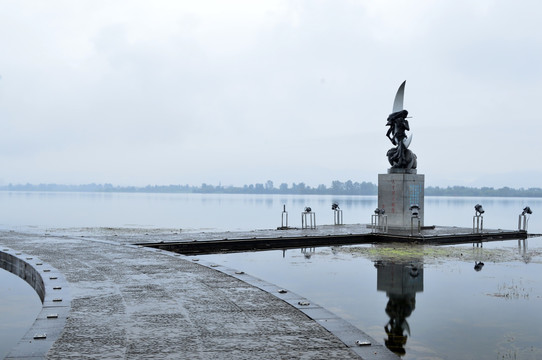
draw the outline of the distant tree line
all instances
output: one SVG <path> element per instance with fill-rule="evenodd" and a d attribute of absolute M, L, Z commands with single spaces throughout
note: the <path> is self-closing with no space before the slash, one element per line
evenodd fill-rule
<path fill-rule="evenodd" d="M 0 190 L 11 191 L 45 191 L 68 192 L 130 192 L 153 193 L 199 193 L 240 194 L 322 194 L 345 195 L 377 195 L 377 186 L 369 182 L 364 182 L 360 183 L 349 180 L 345 182 L 337 181 L 333 181 L 330 188 L 323 184 L 313 187 L 309 186 L 302 182 L 298 183 L 292 183 L 290 187 L 287 183 L 281 183 L 279 187 L 275 187 L 273 182 L 269 180 L 265 183 L 259 183 L 240 186 L 232 186 L 212 185 L 204 183 L 200 186 L 186 185 L 148 185 L 144 187 L 126 186 L 115 186 L 111 184 L 95 184 L 95 183 L 80 185 L 44 184 L 22 184 L 1 186 Z"/>
<path fill-rule="evenodd" d="M 12 184 L 0 186 L 0 190 L 9 191 L 46 191 L 63 192 L 114 192 L 137 193 L 205 193 L 228 194 L 295 194 L 334 195 L 376 195 L 378 191 L 378 186 L 370 182 L 354 182 L 350 180 L 343 182 L 336 180 L 332 182 L 330 187 L 323 184 L 313 187 L 309 186 L 302 182 L 293 184 L 281 183 L 277 188 L 271 180 L 261 183 L 240 186 L 232 186 L 212 185 L 204 183 L 200 186 L 186 185 L 148 185 L 143 187 L 129 186 L 115 186 L 111 184 L 92 184 L 74 185 L 50 184 Z M 437 186 L 425 188 L 425 196 L 469 196 L 492 197 L 542 197 L 542 188 L 515 189 L 506 187 L 497 189 L 490 187 L 475 188 L 471 187 L 457 186 L 442 188 Z"/>
<path fill-rule="evenodd" d="M 484 187 L 480 188 L 457 186 L 442 188 L 438 187 L 429 187 L 425 188 L 425 195 L 430 196 L 469 196 L 492 197 L 542 197 L 542 188 L 530 188 L 526 189 L 522 188 L 516 189 L 508 187 L 504 187 L 496 189 L 492 187 Z"/>

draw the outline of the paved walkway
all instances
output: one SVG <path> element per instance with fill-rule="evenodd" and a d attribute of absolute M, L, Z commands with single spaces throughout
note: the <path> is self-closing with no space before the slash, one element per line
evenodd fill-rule
<path fill-rule="evenodd" d="M 290 292 L 281 295 L 275 286 L 234 270 L 220 267 L 203 266 L 189 257 L 127 244 L 148 241 L 147 237 L 159 238 L 165 234 L 148 235 L 111 229 L 106 231 L 52 232 L 41 234 L 0 231 L 0 250 L 18 256 L 50 278 L 65 277 L 67 287 L 63 287 L 64 303 L 71 301 L 71 310 L 58 313 L 62 329 L 55 329 L 54 321 L 48 320 L 46 314 L 40 314 L 36 323 L 8 358 L 91 359 L 357 359 L 398 359 L 392 353 L 359 330 L 308 300 Z M 48 331 L 47 340 L 34 339 L 34 334 L 42 334 Z M 355 341 L 372 343 L 367 346 L 359 346 Z M 53 292 L 46 281 L 46 292 Z M 54 271 L 45 272 L 49 264 Z"/>

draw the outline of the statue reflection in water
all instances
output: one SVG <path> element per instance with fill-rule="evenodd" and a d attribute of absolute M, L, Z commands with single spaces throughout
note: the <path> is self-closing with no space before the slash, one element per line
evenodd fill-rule
<path fill-rule="evenodd" d="M 385 326 L 385 330 L 388 337 L 385 341 L 386 347 L 398 355 L 404 355 L 408 336 L 410 336 L 410 328 L 406 319 L 411 315 L 415 308 L 416 298 L 416 292 L 423 292 L 423 264 L 419 262 L 397 263 L 380 261 L 376 261 L 375 266 L 377 269 L 377 291 L 385 291 L 389 299 L 385 310 L 390 319 Z"/>

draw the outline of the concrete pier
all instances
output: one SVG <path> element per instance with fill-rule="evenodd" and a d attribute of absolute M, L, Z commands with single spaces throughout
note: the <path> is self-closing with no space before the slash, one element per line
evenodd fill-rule
<path fill-rule="evenodd" d="M 178 359 L 398 359 L 389 350 L 358 329 L 307 299 L 291 292 L 283 293 L 275 286 L 233 269 L 210 266 L 187 256 L 130 244 L 151 241 L 178 240 L 181 234 L 173 233 L 137 233 L 119 229 L 84 229 L 64 231 L 60 230 L 37 234 L 0 231 L 0 249 L 10 261 L 28 269 L 32 268 L 44 280 L 45 300 L 61 291 L 64 306 L 55 312 L 60 317 L 55 320 L 46 317 L 53 311 L 49 308 L 39 316 L 34 325 L 6 359 L 137 359 L 141 358 Z M 52 281 L 62 280 L 62 290 L 54 290 Z M 183 235 L 189 238 L 209 238 L 209 234 Z M 51 302 L 45 301 L 43 306 L 53 305 L 55 299 L 51 297 Z M 46 333 L 46 338 L 35 337 Z"/>

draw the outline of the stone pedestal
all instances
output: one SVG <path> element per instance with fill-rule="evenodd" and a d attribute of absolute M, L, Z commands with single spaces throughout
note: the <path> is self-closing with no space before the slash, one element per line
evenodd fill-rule
<path fill-rule="evenodd" d="M 424 226 L 424 174 L 415 174 L 415 170 L 394 169 L 390 169 L 387 174 L 378 174 L 378 208 L 383 209 L 388 217 L 388 227 L 391 228 L 410 230 L 412 213 L 409 208 L 416 203 L 419 207 L 419 219 L 421 226 Z M 417 219 L 414 224 L 417 228 Z"/>

